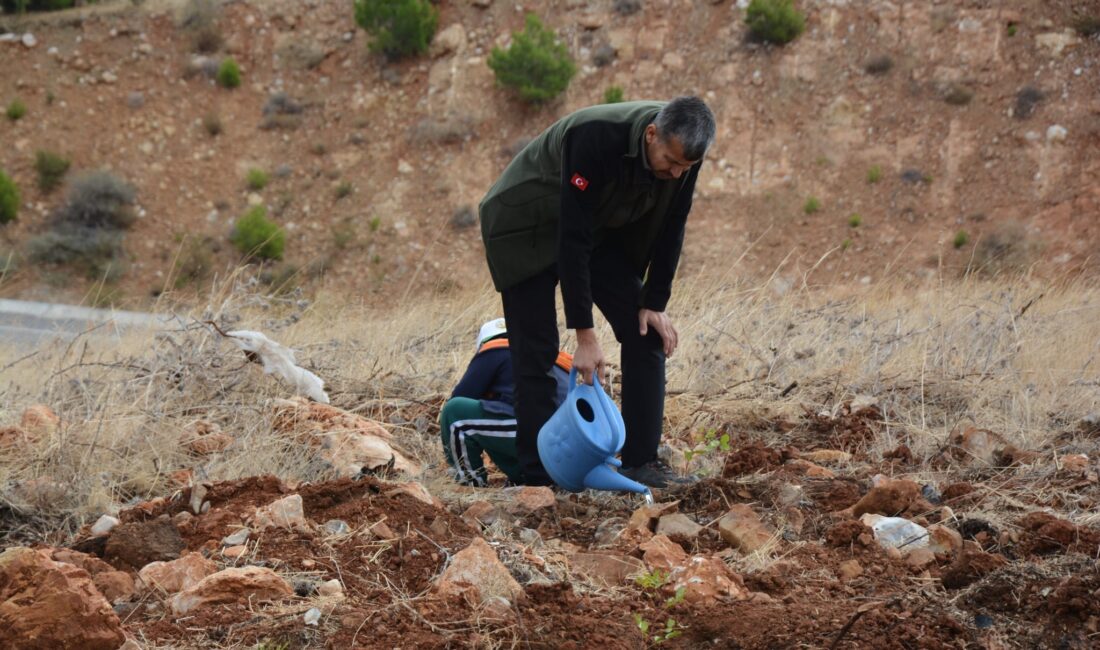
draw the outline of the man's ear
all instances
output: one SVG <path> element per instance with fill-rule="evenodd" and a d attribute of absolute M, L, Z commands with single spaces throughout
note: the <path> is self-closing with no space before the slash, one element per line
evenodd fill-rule
<path fill-rule="evenodd" d="M 646 127 L 645 132 L 645 140 L 647 144 L 652 144 L 657 136 L 657 128 L 655 124 L 651 123 Z"/>

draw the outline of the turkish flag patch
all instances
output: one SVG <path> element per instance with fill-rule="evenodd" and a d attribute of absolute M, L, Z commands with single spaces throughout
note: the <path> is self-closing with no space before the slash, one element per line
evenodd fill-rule
<path fill-rule="evenodd" d="M 578 173 L 574 173 L 570 181 L 571 185 L 572 185 L 581 191 L 585 191 L 590 182 Z"/>

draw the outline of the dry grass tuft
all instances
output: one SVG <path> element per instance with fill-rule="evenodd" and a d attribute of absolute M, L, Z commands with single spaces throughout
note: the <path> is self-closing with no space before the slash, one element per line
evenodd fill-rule
<path fill-rule="evenodd" d="M 290 480 L 320 480 L 334 474 L 306 448 L 273 433 L 270 399 L 289 396 L 287 387 L 265 374 L 201 321 L 214 320 L 223 329 L 256 329 L 297 350 L 300 364 L 325 378 L 335 405 L 387 424 L 401 445 L 429 468 L 423 480 L 446 501 L 469 502 L 483 496 L 445 481 L 436 420 L 438 410 L 472 353 L 476 327 L 499 312 L 498 298 L 487 288 L 425 298 L 403 309 L 380 314 L 323 294 L 313 304 L 296 298 L 258 296 L 256 284 L 234 278 L 214 291 L 204 307 L 182 312 L 163 331 L 112 338 L 84 335 L 65 345 L 45 346 L 34 352 L 0 346 L 0 426 L 16 423 L 23 407 L 46 403 L 62 417 L 61 430 L 17 456 L 8 453 L 0 464 L 0 516 L 21 538 L 57 542 L 106 511 L 180 488 L 170 475 L 185 468 L 204 481 L 271 473 Z M 856 396 L 877 401 L 886 421 L 869 444 L 875 458 L 903 442 L 919 455 L 931 455 L 955 429 L 973 424 L 992 429 L 1022 448 L 1037 448 L 1046 436 L 1074 428 L 1081 418 L 1100 409 L 1097 362 L 1100 343 L 1100 296 L 1095 285 L 1081 281 L 1051 286 L 1002 279 L 909 287 L 882 285 L 858 289 L 789 289 L 733 283 L 713 276 L 685 279 L 671 309 L 680 330 L 681 347 L 670 361 L 665 441 L 682 450 L 696 443 L 704 429 L 761 435 L 782 420 L 796 420 L 807 411 L 833 414 Z M 199 419 L 212 422 L 237 440 L 226 451 L 196 458 L 182 445 L 183 433 Z M 691 469 L 720 472 L 722 453 L 694 458 Z M 618 358 L 608 326 L 598 329 L 610 359 Z"/>

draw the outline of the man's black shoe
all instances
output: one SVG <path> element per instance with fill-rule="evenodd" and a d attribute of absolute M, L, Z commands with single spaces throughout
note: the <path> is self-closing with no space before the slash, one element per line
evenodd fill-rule
<path fill-rule="evenodd" d="M 619 473 L 650 488 L 666 488 L 672 486 L 693 484 L 697 479 L 677 475 L 674 469 L 660 459 L 656 459 L 650 462 L 634 468 L 620 468 Z"/>

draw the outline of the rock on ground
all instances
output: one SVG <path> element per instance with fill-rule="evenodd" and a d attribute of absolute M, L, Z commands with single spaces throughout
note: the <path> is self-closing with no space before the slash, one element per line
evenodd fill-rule
<path fill-rule="evenodd" d="M 105 559 L 112 564 L 121 568 L 139 569 L 152 562 L 173 560 L 179 557 L 186 545 L 173 521 L 159 520 L 121 524 L 113 529 L 105 545 L 104 554 Z"/>
<path fill-rule="evenodd" d="M 495 551 L 481 538 L 474 538 L 469 546 L 455 555 L 450 564 L 438 580 L 437 593 L 444 595 L 459 595 L 472 598 L 478 605 L 494 597 L 502 597 L 513 603 L 524 599 L 524 590 L 500 561 Z"/>
<path fill-rule="evenodd" d="M 87 572 L 77 566 L 52 560 L 47 555 L 48 551 L 36 551 L 23 547 L 14 547 L 0 553 L 0 647 L 30 650 L 55 650 L 66 648 L 85 650 L 116 650 L 125 640 L 120 620 L 108 602 L 96 588 Z"/>
<path fill-rule="evenodd" d="M 297 494 L 292 494 L 258 509 L 252 519 L 252 525 L 258 530 L 269 528 L 308 529 L 309 525 L 304 516 L 304 507 L 302 497 Z"/>
<path fill-rule="evenodd" d="M 193 586 L 178 593 L 170 600 L 171 610 L 179 616 L 210 605 L 239 602 L 253 604 L 261 602 L 277 600 L 292 596 L 294 592 L 290 584 L 269 568 L 249 566 L 250 567 L 228 568 L 208 576 Z"/>
<path fill-rule="evenodd" d="M 147 589 L 158 589 L 171 594 L 190 588 L 208 576 L 214 574 L 217 570 L 217 564 L 198 553 L 188 553 L 176 560 L 168 562 L 153 562 L 143 567 L 138 574 L 143 587 Z"/>
<path fill-rule="evenodd" d="M 752 553 L 764 547 L 771 542 L 775 535 L 775 531 L 769 526 L 760 520 L 759 516 L 746 504 L 734 504 L 726 515 L 719 520 L 718 525 L 720 535 L 729 545 L 745 554 Z"/>
<path fill-rule="evenodd" d="M 576 572 L 609 586 L 618 586 L 628 581 L 630 577 L 645 571 L 645 564 L 640 560 L 633 557 L 615 553 L 594 553 L 583 552 L 574 554 L 570 560 L 570 566 Z"/>

